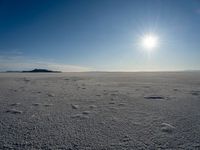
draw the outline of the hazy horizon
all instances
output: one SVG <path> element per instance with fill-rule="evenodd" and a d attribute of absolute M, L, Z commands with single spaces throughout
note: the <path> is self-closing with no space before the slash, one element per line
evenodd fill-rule
<path fill-rule="evenodd" d="M 24 0 L 20 1 L 14 0 L 1 0 L 0 5 L 0 72 L 5 71 L 13 71 L 30 70 L 36 68 L 55 70 L 66 72 L 106 71 L 111 72 L 166 71 L 196 71 L 200 70 L 200 32 L 199 28 L 200 24 L 200 1 L 196 0 L 169 0 L 165 1 L 159 0 L 103 0 L 99 1 L 87 0 L 61 0 L 57 1 L 53 0 L 32 0 L 28 1 Z"/>

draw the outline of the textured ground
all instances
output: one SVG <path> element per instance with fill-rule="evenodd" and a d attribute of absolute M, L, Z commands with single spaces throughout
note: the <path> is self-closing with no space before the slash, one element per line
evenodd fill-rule
<path fill-rule="evenodd" d="M 57 73 L 53 74 L 3 73 L 0 74 L 0 149 L 15 149 L 23 150 L 34 149 L 87 150 L 106 150 L 159 149 L 200 149 L 200 73 L 196 72 L 164 73 Z"/>

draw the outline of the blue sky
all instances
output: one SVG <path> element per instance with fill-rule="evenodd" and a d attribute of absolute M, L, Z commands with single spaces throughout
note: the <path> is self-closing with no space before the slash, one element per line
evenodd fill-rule
<path fill-rule="evenodd" d="M 11 70 L 20 70 L 38 68 L 45 68 L 66 71 L 149 71 L 182 70 L 200 70 L 200 0 L 103 0 L 16 0 L 0 0 L 0 71 Z M 153 32 L 159 39 L 159 46 L 150 55 L 141 45 L 140 37 Z"/>

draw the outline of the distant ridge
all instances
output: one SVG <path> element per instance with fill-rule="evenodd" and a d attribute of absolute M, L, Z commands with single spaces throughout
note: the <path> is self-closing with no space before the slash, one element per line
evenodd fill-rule
<path fill-rule="evenodd" d="M 61 71 L 54 71 L 46 69 L 32 69 L 34 70 L 24 71 L 5 71 L 8 73 L 61 73 Z"/>
<path fill-rule="evenodd" d="M 32 69 L 34 70 L 26 71 L 21 71 L 24 73 L 61 73 L 61 71 L 55 71 L 44 69 Z"/>

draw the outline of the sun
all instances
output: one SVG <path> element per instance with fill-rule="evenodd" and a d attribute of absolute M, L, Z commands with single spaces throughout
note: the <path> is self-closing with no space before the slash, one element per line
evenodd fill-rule
<path fill-rule="evenodd" d="M 142 38 L 142 45 L 146 50 L 151 51 L 155 49 L 158 45 L 158 37 L 152 34 L 146 34 L 148 35 L 144 35 Z"/>

